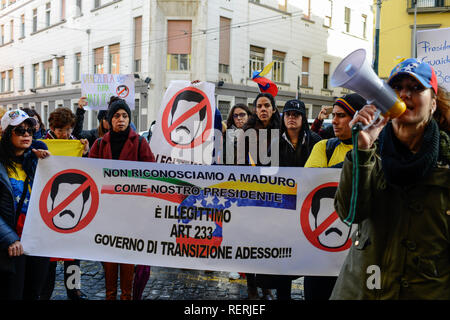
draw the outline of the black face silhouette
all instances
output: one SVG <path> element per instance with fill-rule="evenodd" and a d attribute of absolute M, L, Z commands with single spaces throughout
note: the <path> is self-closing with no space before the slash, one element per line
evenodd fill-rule
<path fill-rule="evenodd" d="M 205 105 L 199 112 L 191 116 L 181 123 L 171 131 L 170 138 L 173 143 L 181 145 L 190 145 L 194 140 L 203 133 L 201 129 L 205 127 L 204 121 L 206 116 L 207 108 Z M 170 126 L 172 124 L 194 106 L 204 100 L 204 97 L 199 93 L 192 91 L 184 91 L 175 98 L 171 111 L 171 115 Z"/>
<path fill-rule="evenodd" d="M 53 217 L 52 222 L 57 229 L 68 230 L 75 228 L 78 224 L 83 216 L 85 205 L 90 196 L 90 187 L 88 187 L 78 195 L 60 212 Z M 84 176 L 76 173 L 66 173 L 58 176 L 53 182 L 50 195 L 52 202 L 52 210 L 65 200 L 88 179 Z"/>
<path fill-rule="evenodd" d="M 328 212 L 331 210 L 325 210 L 324 208 L 334 207 L 334 198 L 337 188 L 338 187 L 326 187 L 319 190 L 315 193 L 312 199 L 311 212 L 314 218 L 316 228 L 328 218 L 333 212 Z M 328 248 L 339 248 L 346 244 L 350 236 L 351 228 L 339 219 L 337 219 L 332 223 L 318 236 L 318 240 L 321 245 Z"/>

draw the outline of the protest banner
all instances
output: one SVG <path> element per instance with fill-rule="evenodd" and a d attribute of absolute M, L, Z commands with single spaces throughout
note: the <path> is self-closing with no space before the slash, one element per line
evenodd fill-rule
<path fill-rule="evenodd" d="M 39 139 L 46 144 L 51 155 L 63 156 L 80 157 L 83 155 L 84 147 L 80 140 L 73 139 L 75 140 L 63 139 Z"/>
<path fill-rule="evenodd" d="M 417 56 L 420 61 L 426 62 L 432 66 L 435 71 L 437 79 L 439 85 L 443 87 L 448 91 L 450 91 L 450 28 L 443 28 L 441 29 L 437 29 L 421 30 L 417 31 Z"/>
<path fill-rule="evenodd" d="M 334 194 L 339 180 L 340 169 L 294 168 L 277 168 L 222 166 L 182 165 L 52 156 L 39 162 L 21 242 L 27 255 L 55 256 L 88 260 L 207 270 L 299 275 L 337 275 L 351 243 L 350 234 L 352 230 L 338 218 L 333 207 Z"/>
<path fill-rule="evenodd" d="M 81 81 L 81 90 L 82 96 L 86 96 L 88 105 L 84 108 L 94 110 L 106 110 L 111 96 L 117 96 L 126 101 L 131 110 L 134 110 L 135 106 L 135 96 L 134 75 L 130 74 L 83 74 Z"/>
<path fill-rule="evenodd" d="M 213 156 L 214 120 L 215 103 L 214 94 L 214 84 L 206 82 L 201 82 L 193 84 L 191 82 L 182 80 L 171 81 L 171 82 L 162 100 L 159 112 L 153 131 L 150 146 L 155 156 L 157 162 L 172 163 L 186 163 L 211 164 Z"/>

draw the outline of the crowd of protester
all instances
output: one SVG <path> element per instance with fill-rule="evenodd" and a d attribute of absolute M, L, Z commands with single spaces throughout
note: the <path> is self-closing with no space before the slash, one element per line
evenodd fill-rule
<path fill-rule="evenodd" d="M 335 206 L 342 221 L 347 217 L 352 196 L 352 156 L 355 152 L 359 154 L 360 184 L 357 213 L 354 223 L 358 223 L 358 230 L 352 235 L 353 245 L 338 277 L 320 277 L 305 275 L 304 280 L 305 300 L 372 298 L 381 298 L 366 288 L 366 266 L 383 262 L 386 273 L 382 298 L 450 298 L 449 190 L 450 186 L 449 167 L 450 161 L 449 140 L 450 105 L 444 89 L 438 88 L 431 75 L 424 74 L 420 69 L 431 67 L 414 59 L 415 68 L 406 69 L 404 61 L 393 70 L 388 82 L 407 106 L 405 114 L 395 119 L 375 119 L 376 106 L 367 104 L 364 98 L 353 92 L 337 99 L 331 107 L 323 107 L 310 129 L 304 102 L 297 99 L 286 101 L 281 115 L 276 106 L 275 97 L 268 93 L 259 93 L 255 99 L 252 110 L 244 104 L 237 104 L 231 108 L 226 122 L 217 121 L 223 129 L 221 154 L 226 165 L 334 168 L 343 168 L 340 183 L 336 193 Z M 1 110 L 0 173 L 0 299 L 34 300 L 51 298 L 55 280 L 56 258 L 51 259 L 24 255 L 20 239 L 32 187 L 37 161 L 50 155 L 45 144 L 37 139 L 79 139 L 83 146 L 83 156 L 93 158 L 154 162 L 155 158 L 147 141 L 137 134 L 131 120 L 131 111 L 124 100 L 112 96 L 107 110 L 98 112 L 98 127 L 91 130 L 82 129 L 87 98 L 81 97 L 75 114 L 68 108 L 58 108 L 49 115 L 47 130 L 39 114 L 32 109 Z M 290 300 L 292 280 L 302 276 L 230 273 L 230 278 L 246 277 L 249 299 L 275 299 L 271 289 L 276 289 L 276 297 L 281 300 Z M 142 266 L 104 262 L 106 299 L 113 300 L 117 299 L 117 280 L 120 273 L 121 299 L 132 300 L 133 273 Z M 373 125 L 359 134 L 357 150 L 353 150 L 351 127 L 357 122 Z M 66 287 L 68 298 L 74 300 L 89 299 L 79 288 L 71 289 Z M 408 200 L 412 198 L 421 203 L 422 214 L 414 214 L 408 209 Z M 79 266 L 79 260 L 65 260 L 64 265 L 65 280 L 70 265 Z M 242 159 L 238 151 L 239 138 L 244 139 L 245 152 Z M 404 250 L 411 250 L 411 243 L 415 244 L 415 255 L 405 255 Z M 266 148 L 267 157 L 262 159 L 258 156 L 262 147 Z M 331 115 L 331 127 L 322 122 Z M 407 278 L 398 279 L 405 269 Z M 278 150 L 273 150 L 274 145 L 280 146 Z M 409 290 L 401 290 L 407 284 Z M 275 151 L 277 158 L 270 157 Z M 251 131 L 256 135 L 245 134 Z"/>

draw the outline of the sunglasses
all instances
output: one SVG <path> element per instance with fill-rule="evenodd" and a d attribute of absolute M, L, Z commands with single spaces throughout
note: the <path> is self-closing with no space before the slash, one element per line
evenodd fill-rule
<path fill-rule="evenodd" d="M 27 133 L 32 136 L 35 132 L 35 128 L 28 127 L 28 128 L 21 127 L 19 126 L 20 127 L 15 127 L 13 130 L 16 135 L 19 136 L 24 136 L 26 132 Z"/>

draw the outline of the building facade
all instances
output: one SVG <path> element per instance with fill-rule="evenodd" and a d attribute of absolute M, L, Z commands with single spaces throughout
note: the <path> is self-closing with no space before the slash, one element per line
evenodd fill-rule
<path fill-rule="evenodd" d="M 335 97 L 346 93 L 346 89 L 330 87 L 330 76 L 342 58 L 355 49 L 365 48 L 372 57 L 373 13 L 371 0 L 186 0 L 1 0 L 0 15 L 0 105 L 8 108 L 25 107 L 35 108 L 46 122 L 50 112 L 60 105 L 75 108 L 81 93 L 81 75 L 88 73 L 109 73 L 136 74 L 136 108 L 133 112 L 133 120 L 139 131 L 148 129 L 148 125 L 156 118 L 164 92 L 172 80 L 201 80 L 216 83 L 216 103 L 225 118 L 232 104 L 241 102 L 251 104 L 258 91 L 257 85 L 251 79 L 251 73 L 274 61 L 274 67 L 268 75 L 278 86 L 277 106 L 282 107 L 285 101 L 299 96 L 306 104 L 310 118 L 315 117 L 322 105 L 331 105 Z M 85 121 L 85 129 L 97 126 L 96 113 L 89 111 Z"/>
<path fill-rule="evenodd" d="M 409 58 L 415 56 L 413 41 L 414 19 L 414 0 L 399 0 L 397 1 L 383 1 L 381 8 L 380 31 L 379 62 L 379 76 L 383 78 L 388 78 L 391 70 L 401 59 Z M 450 27 L 450 0 L 416 0 L 417 5 L 416 26 L 416 31 L 428 29 L 446 28 Z"/>

